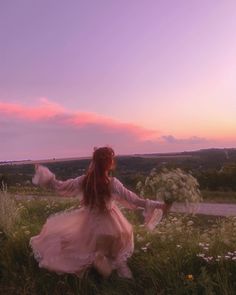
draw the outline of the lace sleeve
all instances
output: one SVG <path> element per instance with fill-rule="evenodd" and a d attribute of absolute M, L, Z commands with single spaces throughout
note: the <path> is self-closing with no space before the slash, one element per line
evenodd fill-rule
<path fill-rule="evenodd" d="M 143 214 L 145 219 L 144 220 L 144 224 L 147 229 L 151 231 L 152 231 L 161 220 L 163 216 L 163 209 L 164 211 L 166 205 L 157 201 L 148 199 L 143 199 L 138 196 L 123 186 L 123 185 L 118 179 L 114 178 L 113 177 L 112 186 L 112 192 L 114 196 L 115 201 L 117 201 L 126 207 L 131 209 L 135 209 L 139 207 L 143 208 L 144 210 Z"/>
<path fill-rule="evenodd" d="M 54 190 L 60 195 L 66 197 L 74 197 L 78 195 L 81 199 L 82 185 L 82 181 L 84 176 L 80 176 L 76 178 L 63 181 L 57 180 L 55 176 L 48 168 L 41 165 L 36 165 L 35 170 L 35 174 L 32 179 L 32 183 L 39 186 L 47 188 L 50 188 Z"/>
<path fill-rule="evenodd" d="M 112 194 L 114 195 L 114 199 L 126 207 L 132 209 L 139 208 L 137 207 L 145 208 L 146 206 L 146 200 L 141 198 L 131 191 L 124 187 L 124 186 L 118 179 L 114 178 L 113 178 L 112 183 Z"/>

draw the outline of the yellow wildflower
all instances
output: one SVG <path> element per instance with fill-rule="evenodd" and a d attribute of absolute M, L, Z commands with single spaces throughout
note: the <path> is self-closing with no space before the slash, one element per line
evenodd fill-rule
<path fill-rule="evenodd" d="M 185 279 L 186 277 L 186 280 L 191 281 L 194 279 L 193 275 L 191 274 L 187 274 L 189 275 L 186 275 Z"/>

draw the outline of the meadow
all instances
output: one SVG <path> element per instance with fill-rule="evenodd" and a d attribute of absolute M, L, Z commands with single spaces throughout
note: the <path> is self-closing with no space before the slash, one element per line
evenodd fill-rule
<path fill-rule="evenodd" d="M 40 268 L 34 258 L 29 245 L 29 239 L 38 233 L 49 215 L 64 210 L 72 210 L 79 206 L 77 199 L 37 198 L 26 200 L 15 200 L 14 196 L 6 192 L 0 192 L 0 294 L 40 295 L 79 294 L 160 294 L 174 295 L 183 294 L 217 294 L 224 295 L 236 294 L 236 217 L 223 218 L 206 216 L 195 216 L 170 213 L 150 234 L 142 225 L 142 217 L 140 213 L 126 210 L 122 211 L 134 226 L 135 252 L 128 262 L 135 279 L 131 280 L 118 278 L 114 271 L 109 279 L 104 280 L 93 268 L 85 274 L 84 278 L 80 279 L 73 275 L 59 275 Z"/>
<path fill-rule="evenodd" d="M 72 210 L 79 206 L 78 200 L 58 197 L 54 192 L 32 186 L 31 181 L 34 171 L 33 163 L 29 164 L 6 165 L 4 162 L 0 167 L 0 294 L 18 295 L 40 295 L 109 294 L 158 294 L 165 295 L 192 294 L 209 295 L 214 294 L 225 295 L 236 294 L 236 217 L 229 218 L 195 215 L 197 216 L 171 213 L 150 233 L 142 226 L 143 218 L 140 212 L 122 210 L 134 227 L 135 250 L 133 255 L 128 262 L 134 276 L 134 280 L 120 279 L 114 271 L 110 278 L 105 280 L 93 269 L 86 273 L 82 280 L 73 275 L 59 275 L 40 268 L 34 258 L 29 245 L 29 238 L 39 233 L 48 216 L 64 210 Z M 115 175 L 129 188 L 134 191 L 137 182 L 144 179 L 153 167 L 160 169 L 164 166 L 168 168 L 174 168 L 179 167 L 186 172 L 190 171 L 198 180 L 203 198 L 203 202 L 235 203 L 236 199 L 235 177 L 236 173 L 236 150 L 228 150 L 229 159 L 225 158 L 225 150 L 203 150 L 174 157 L 154 155 L 146 157 L 118 157 Z M 46 164 L 60 179 L 66 179 L 83 174 L 88 166 L 89 159 L 58 162 L 51 161 Z"/>

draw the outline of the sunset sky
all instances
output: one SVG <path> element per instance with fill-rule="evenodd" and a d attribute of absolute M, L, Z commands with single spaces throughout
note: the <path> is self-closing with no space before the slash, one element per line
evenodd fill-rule
<path fill-rule="evenodd" d="M 62 0 L 21 0 L 21 1 L 0 1 L 0 138 L 1 136 L 0 161 L 11 160 L 90 156 L 94 146 L 111 145 L 118 154 L 124 154 L 183 151 L 210 148 L 236 147 L 236 0 Z"/>

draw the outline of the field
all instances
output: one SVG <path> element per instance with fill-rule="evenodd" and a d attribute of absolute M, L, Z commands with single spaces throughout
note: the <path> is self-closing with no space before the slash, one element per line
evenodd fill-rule
<path fill-rule="evenodd" d="M 235 280 L 236 270 L 236 217 L 228 218 L 220 218 L 204 216 L 191 216 L 171 214 L 161 222 L 153 233 L 148 233 L 141 225 L 142 219 L 139 213 L 124 211 L 128 219 L 134 224 L 135 232 L 135 251 L 129 263 L 134 276 L 134 280 L 119 279 L 115 272 L 106 280 L 102 279 L 94 269 L 86 273 L 84 279 L 79 279 L 73 275 L 58 275 L 39 268 L 28 245 L 30 237 L 37 234 L 40 230 L 47 217 L 53 213 L 78 206 L 77 201 L 72 199 L 55 201 L 46 199 L 22 201 L 16 201 L 5 193 L 1 193 L 1 213 L 0 222 L 1 226 L 0 241 L 0 257 L 1 277 L 0 294 L 7 294 L 113 294 L 228 294 L 236 294 L 236 284 Z"/>
<path fill-rule="evenodd" d="M 22 164 L 0 166 L 0 173 L 2 188 L 9 191 L 0 191 L 0 294 L 28 295 L 101 294 L 160 294 L 164 295 L 193 294 L 214 294 L 225 295 L 236 294 L 236 217 L 230 217 L 194 216 L 182 214 L 170 213 L 157 227 L 154 232 L 149 233 L 141 226 L 143 221 L 140 212 L 124 210 L 122 211 L 134 226 L 135 252 L 129 261 L 129 265 L 134 275 L 134 280 L 120 279 L 114 271 L 109 279 L 105 280 L 93 269 L 86 273 L 83 279 L 79 279 L 74 275 L 59 275 L 39 268 L 32 254 L 29 244 L 30 237 L 38 234 L 47 217 L 57 212 L 78 207 L 77 199 L 66 199 L 58 198 L 53 192 L 33 187 L 31 183 L 31 179 L 34 172 L 32 163 Z M 148 155 L 117 158 L 117 169 L 114 174 L 129 188 L 135 190 L 136 183 L 144 178 L 154 166 L 160 169 L 164 166 L 168 168 L 174 168 L 178 167 L 193 174 L 199 181 L 204 201 L 208 202 L 235 203 L 236 199 L 235 178 L 236 150 L 229 151 L 230 159 L 225 158 L 225 151 L 213 150 L 196 153 L 170 156 Z M 61 179 L 65 179 L 83 174 L 89 163 L 88 159 L 62 161 L 50 161 L 45 164 Z M 28 199 L 21 196 L 35 196 Z"/>

